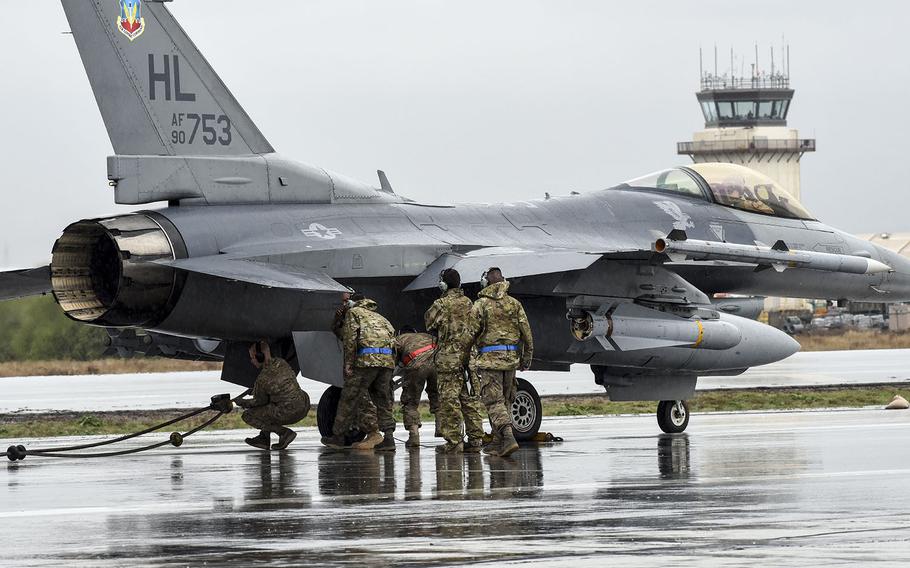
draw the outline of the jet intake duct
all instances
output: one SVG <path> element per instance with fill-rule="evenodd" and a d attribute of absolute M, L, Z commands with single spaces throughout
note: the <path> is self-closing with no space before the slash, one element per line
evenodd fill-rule
<path fill-rule="evenodd" d="M 577 341 L 597 340 L 606 350 L 629 351 L 666 347 L 690 347 L 694 349 L 723 350 L 733 348 L 742 341 L 742 331 L 731 323 L 717 319 L 706 319 L 684 318 L 633 305 L 620 305 L 603 313 L 586 311 L 574 311 L 569 314 L 571 330 Z"/>
<path fill-rule="evenodd" d="M 164 319 L 172 308 L 179 294 L 182 277 L 172 268 L 155 264 L 151 261 L 166 259 L 171 260 L 185 256 L 185 247 L 176 230 L 166 231 L 162 224 L 168 222 L 152 214 L 131 214 L 105 219 L 79 221 L 67 227 L 54 245 L 51 266 L 51 281 L 54 297 L 69 318 L 90 324 L 111 327 L 136 326 L 151 327 Z"/>

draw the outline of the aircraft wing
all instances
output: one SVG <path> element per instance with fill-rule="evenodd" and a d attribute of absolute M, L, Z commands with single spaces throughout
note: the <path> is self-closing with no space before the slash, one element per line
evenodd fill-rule
<path fill-rule="evenodd" d="M 160 264 L 189 272 L 204 274 L 230 280 L 245 282 L 271 288 L 279 288 L 318 292 L 345 292 L 349 289 L 323 272 L 277 264 L 246 260 L 231 259 L 220 255 L 212 256 L 164 261 L 155 261 Z"/>
<path fill-rule="evenodd" d="M 463 283 L 473 283 L 479 281 L 484 271 L 493 266 L 499 267 L 507 278 L 520 277 L 587 269 L 603 255 L 569 250 L 530 250 L 489 247 L 465 253 L 450 253 L 442 255 L 407 286 L 403 291 L 412 291 L 437 287 L 441 271 L 448 268 L 454 268 L 460 273 Z"/>
<path fill-rule="evenodd" d="M 0 272 L 0 301 L 45 294 L 51 292 L 50 269 L 49 265 L 37 268 L 16 270 Z"/>

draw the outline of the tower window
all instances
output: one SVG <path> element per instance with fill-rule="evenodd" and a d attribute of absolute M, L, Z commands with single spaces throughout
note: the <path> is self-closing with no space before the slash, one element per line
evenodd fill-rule
<path fill-rule="evenodd" d="M 735 113 L 737 119 L 751 119 L 755 118 L 755 102 L 751 101 L 738 101 L 734 103 L 735 105 Z"/>

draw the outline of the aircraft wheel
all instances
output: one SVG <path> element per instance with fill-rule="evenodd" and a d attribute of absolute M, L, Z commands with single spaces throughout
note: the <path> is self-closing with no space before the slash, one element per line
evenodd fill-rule
<path fill-rule="evenodd" d="M 687 427 L 689 419 L 689 408 L 686 401 L 660 401 L 658 405 L 657 414 L 657 418 L 658 424 L 662 431 L 670 434 L 683 432 Z"/>
<path fill-rule="evenodd" d="M 317 408 L 317 425 L 321 436 L 326 437 L 331 436 L 333 432 L 333 427 L 341 394 L 342 389 L 335 386 L 330 386 L 324 392 L 319 401 Z M 355 430 L 348 434 L 345 440 L 348 445 L 363 440 L 367 435 L 359 430 Z"/>
<path fill-rule="evenodd" d="M 517 380 L 518 386 L 515 398 L 511 407 L 511 415 L 514 435 L 517 441 L 527 441 L 533 439 L 539 431 L 542 419 L 542 408 L 540 398 L 535 388 L 526 380 L 519 378 Z"/>

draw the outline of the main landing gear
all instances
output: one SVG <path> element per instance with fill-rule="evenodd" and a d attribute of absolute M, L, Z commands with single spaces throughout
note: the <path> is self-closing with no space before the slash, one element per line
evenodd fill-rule
<path fill-rule="evenodd" d="M 322 437 L 329 437 L 333 435 L 333 428 L 338 406 L 341 396 L 341 388 L 334 386 L 329 386 L 320 398 L 317 408 L 317 426 Z M 345 444 L 348 445 L 361 441 L 366 437 L 366 433 L 356 430 L 352 430 L 345 435 Z"/>
<path fill-rule="evenodd" d="M 659 401 L 657 412 L 657 421 L 659 426 L 663 432 L 671 434 L 683 432 L 687 427 L 689 420 L 689 408 L 686 401 L 665 401 Z"/>
<path fill-rule="evenodd" d="M 516 440 L 520 442 L 534 439 L 538 432 L 542 421 L 542 409 L 540 397 L 531 383 L 524 379 L 518 377 L 516 395 L 511 407 L 511 414 L 513 430 Z"/>

